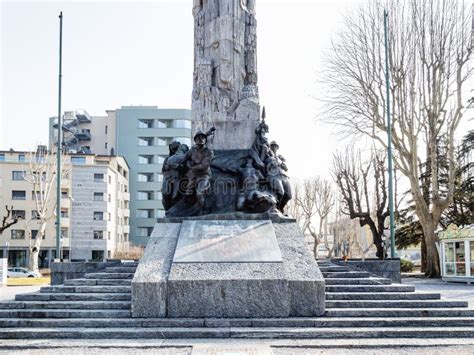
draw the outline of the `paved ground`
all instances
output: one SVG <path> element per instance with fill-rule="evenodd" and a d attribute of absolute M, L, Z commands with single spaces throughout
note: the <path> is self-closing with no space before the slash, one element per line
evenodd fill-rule
<path fill-rule="evenodd" d="M 210 339 L 154 340 L 55 340 L 33 340 L 29 341 L 9 340 L 0 340 L 0 354 L 29 354 L 79 355 L 92 354 L 96 355 L 111 354 L 131 354 L 135 355 L 148 354 L 169 355 L 173 354 L 183 355 L 187 354 L 196 355 L 270 355 L 305 354 L 356 355 L 360 354 L 369 355 L 414 354 L 443 355 L 448 351 L 457 355 L 474 354 L 474 336 L 468 339 L 388 339 L 379 340 L 373 339 L 342 339 L 337 341 L 324 339 L 304 340 L 277 340 Z M 454 283 L 444 283 L 440 280 L 430 280 L 415 278 L 404 278 L 403 283 L 415 286 L 418 291 L 441 293 L 443 298 L 454 300 L 465 300 L 470 303 L 470 307 L 474 309 L 474 285 L 470 285 Z M 17 287 L 0 287 L 0 300 L 9 300 L 14 299 L 15 294 L 39 291 L 40 286 L 19 286 Z"/>
<path fill-rule="evenodd" d="M 469 308 L 474 308 L 474 285 L 469 285 L 465 283 L 446 283 L 439 279 L 410 278 L 402 278 L 402 283 L 415 286 L 417 291 L 428 292 L 440 293 L 443 298 L 448 300 L 457 301 L 457 300 L 469 302 Z"/>
<path fill-rule="evenodd" d="M 0 301 L 11 300 L 13 300 L 16 294 L 35 292 L 39 290 L 43 285 L 36 285 L 34 286 L 0 286 Z"/>
<path fill-rule="evenodd" d="M 474 339 L 387 339 L 381 340 L 367 339 L 355 340 L 351 339 L 331 340 L 274 340 L 196 339 L 184 340 L 167 340 L 163 341 L 151 340 L 95 340 L 74 341 L 62 340 L 49 341 L 45 340 L 23 341 L 14 340 L 8 341 L 0 341 L 0 354 L 34 354 L 75 355 L 92 354 L 96 355 L 111 354 L 131 354 L 135 355 L 150 354 L 169 355 L 167 354 L 192 355 L 259 355 L 318 354 L 343 355 L 347 354 L 382 355 L 414 354 L 445 355 L 446 351 L 461 355 L 474 353 Z"/>

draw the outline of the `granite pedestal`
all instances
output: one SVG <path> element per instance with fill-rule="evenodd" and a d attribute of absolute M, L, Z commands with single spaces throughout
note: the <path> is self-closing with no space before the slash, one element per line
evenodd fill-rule
<path fill-rule="evenodd" d="M 140 262 L 132 282 L 132 317 L 168 317 L 223 318 L 313 316 L 323 315 L 325 309 L 324 280 L 317 265 L 306 246 L 303 235 L 294 222 L 284 223 L 274 223 L 268 220 L 183 220 L 179 223 L 157 223 Z"/>

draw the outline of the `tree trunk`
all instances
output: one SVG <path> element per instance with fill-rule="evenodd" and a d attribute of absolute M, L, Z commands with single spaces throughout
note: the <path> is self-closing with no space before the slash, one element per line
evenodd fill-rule
<path fill-rule="evenodd" d="M 424 236 L 426 244 L 426 266 L 425 275 L 430 278 L 440 277 L 440 273 L 439 256 L 438 251 L 436 245 L 436 238 L 435 229 L 432 223 L 428 223 L 425 225 L 421 225 L 423 226 Z"/>
<path fill-rule="evenodd" d="M 30 270 L 35 272 L 39 272 L 38 257 L 39 259 L 39 249 L 35 247 L 34 247 L 30 249 L 29 260 L 29 268 Z"/>
<path fill-rule="evenodd" d="M 421 271 L 422 273 L 426 273 L 427 267 L 426 243 L 423 235 L 421 242 Z"/>
<path fill-rule="evenodd" d="M 29 269 L 35 272 L 39 272 L 39 254 L 41 247 L 43 237 L 45 233 L 47 223 L 46 221 L 42 221 L 41 225 L 38 232 L 33 244 L 30 247 L 29 265 Z"/>

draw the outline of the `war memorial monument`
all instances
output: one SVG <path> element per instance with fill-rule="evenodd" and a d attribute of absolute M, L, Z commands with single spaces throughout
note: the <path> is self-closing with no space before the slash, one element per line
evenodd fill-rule
<path fill-rule="evenodd" d="M 260 109 L 257 79 L 255 0 L 245 1 L 217 1 L 195 0 L 193 5 L 194 25 L 194 65 L 192 103 L 192 123 L 194 144 L 191 148 L 179 142 L 172 142 L 169 147 L 170 153 L 163 166 L 164 177 L 162 191 L 166 217 L 158 220 L 132 282 L 132 317 L 281 317 L 322 315 L 325 309 L 324 280 L 314 259 L 306 246 L 303 234 L 292 218 L 285 215 L 285 206 L 291 198 L 291 188 L 286 173 L 288 169 L 284 158 L 278 152 L 278 144 L 268 139 L 269 127 L 265 120 L 265 109 Z"/>

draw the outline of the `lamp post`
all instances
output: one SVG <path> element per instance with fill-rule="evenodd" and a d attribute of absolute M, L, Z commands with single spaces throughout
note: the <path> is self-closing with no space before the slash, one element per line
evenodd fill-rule
<path fill-rule="evenodd" d="M 389 66 L 388 34 L 388 12 L 384 9 L 384 28 L 385 50 L 385 73 L 386 87 L 387 119 L 387 128 L 388 150 L 388 177 L 389 201 L 390 223 L 390 234 L 391 254 L 391 258 L 395 258 L 395 239 L 394 216 L 394 208 L 393 185 L 393 177 L 392 154 L 391 122 L 390 111 L 390 99 Z"/>
<path fill-rule="evenodd" d="M 61 95 L 62 73 L 62 23 L 63 15 L 61 10 L 59 17 L 60 22 L 59 41 L 59 76 L 58 99 L 58 129 L 57 152 L 57 164 L 56 181 L 57 185 L 56 204 L 56 260 L 61 258 L 60 252 L 61 226 L 61 165 L 62 143 L 62 130 L 61 107 Z"/>

